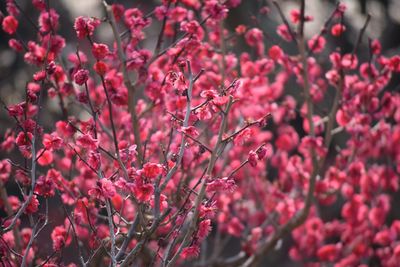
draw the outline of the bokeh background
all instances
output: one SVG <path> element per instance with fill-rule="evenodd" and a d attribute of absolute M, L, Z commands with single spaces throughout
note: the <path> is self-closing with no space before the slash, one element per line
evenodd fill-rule
<path fill-rule="evenodd" d="M 381 40 L 383 52 L 386 56 L 400 53 L 400 0 L 342 0 L 348 7 L 344 20 L 347 30 L 344 35 L 342 49 L 346 52 L 352 51 L 358 33 L 365 21 L 367 14 L 371 14 L 371 20 L 358 53 L 363 62 L 369 58 L 368 38 Z M 296 53 L 296 49 L 292 44 L 284 43 L 275 33 L 276 26 L 282 23 L 277 11 L 269 0 L 242 0 L 241 6 L 231 11 L 225 25 L 232 33 L 238 25 L 243 24 L 249 27 L 259 26 L 269 35 L 265 40 L 267 49 L 274 44 L 279 44 L 290 54 Z M 24 98 L 25 87 L 31 76 L 36 70 L 24 63 L 22 55 L 18 55 L 8 48 L 8 36 L 0 30 L 0 97 L 7 104 L 20 103 Z M 78 16 L 95 16 L 100 18 L 104 16 L 103 8 L 100 0 L 50 0 L 51 7 L 56 9 L 60 15 L 60 27 L 58 32 L 66 39 L 67 44 L 62 56 L 66 58 L 69 53 L 75 53 L 78 44 L 80 50 L 87 50 L 87 44 L 78 40 L 73 29 L 74 18 Z M 306 25 L 306 36 L 310 37 L 320 32 L 322 26 L 335 7 L 336 1 L 330 0 L 306 0 L 306 13 L 314 17 L 314 21 Z M 32 6 L 29 0 L 16 0 L 24 11 L 19 20 L 18 35 L 25 41 L 35 39 L 36 33 L 31 21 L 37 23 L 38 12 Z M 289 236 L 282 243 L 282 248 L 267 256 L 262 266 L 299 266 L 289 260 L 288 251 L 291 241 Z M 42 125 L 49 130 L 55 122 L 62 117 L 56 105 L 50 101 L 45 101 L 46 111 L 42 119 Z M 139 7 L 147 14 L 161 1 L 151 0 L 108 0 L 109 4 L 118 3 L 128 7 L 134 6 Z M 50 202 L 50 211 L 51 225 L 57 225 L 63 223 L 64 211 L 57 201 Z M 3 141 L 5 130 L 9 127 L 15 127 L 14 122 L 9 118 L 3 106 L 0 108 L 0 141 Z M 158 25 L 155 24 L 145 32 L 147 37 L 143 46 L 153 50 L 159 30 Z M 52 253 L 52 245 L 49 238 L 51 226 L 40 235 L 39 242 L 44 255 Z M 111 33 L 106 27 L 100 27 L 95 38 L 109 44 L 113 43 Z M 285 15 L 289 16 L 290 10 L 298 7 L 298 1 L 282 0 L 279 3 Z M 340 216 L 340 204 L 329 209 L 323 211 L 322 216 L 326 219 Z M 242 40 L 238 39 L 230 49 L 238 53 L 251 50 Z M 230 256 L 240 250 L 240 243 L 232 239 L 224 253 Z M 325 102 L 317 106 L 316 111 L 320 116 L 326 116 L 330 100 L 329 96 Z M 76 255 L 72 249 L 66 249 L 63 256 L 66 263 L 76 261 Z M 333 146 L 345 146 L 346 135 L 337 135 L 334 140 Z M 395 76 L 387 90 L 400 90 L 400 78 Z M 21 159 L 18 154 L 7 155 L 0 150 L 0 159 L 9 157 L 17 162 Z M 330 67 L 325 53 L 318 57 L 320 64 Z M 301 135 L 302 121 L 299 119 L 292 122 Z M 393 210 L 389 220 L 400 218 L 400 211 Z M 265 6 L 269 8 L 270 12 L 266 17 L 258 12 Z M 288 92 L 300 100 L 301 95 L 295 90 L 288 88 Z M 6 15 L 5 0 L 0 0 L 0 11 Z M 17 194 L 18 190 L 16 186 L 11 185 L 8 189 L 10 194 Z M 328 44 L 332 49 L 339 44 L 328 37 Z M 274 170 L 269 168 L 267 179 L 274 179 Z M 394 208 L 400 204 L 400 196 L 395 196 Z M 6 216 L 1 211 L 0 216 Z M 375 266 L 372 261 L 369 266 Z"/>

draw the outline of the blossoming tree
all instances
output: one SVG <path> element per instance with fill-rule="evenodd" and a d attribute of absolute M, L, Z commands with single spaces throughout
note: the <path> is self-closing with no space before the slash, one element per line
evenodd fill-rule
<path fill-rule="evenodd" d="M 67 40 L 58 34 L 60 14 L 51 5 L 51 0 L 31 0 L 38 13 L 38 19 L 22 20 L 26 15 L 15 0 L 7 0 L 7 14 L 1 17 L 2 30 L 9 35 L 9 47 L 22 57 L 33 73 L 26 83 L 24 97 L 17 103 L 1 102 L 14 126 L 3 133 L 1 144 L 2 155 L 11 155 L 0 161 L 0 208 L 5 216 L 0 221 L 0 259 L 3 266 L 178 266 L 189 262 L 193 266 L 259 266 L 264 256 L 279 250 L 285 237 L 292 236 L 289 253 L 292 260 L 314 266 L 365 266 L 376 261 L 382 266 L 396 266 L 400 260 L 400 221 L 390 216 L 392 195 L 399 190 L 400 151 L 400 94 L 386 90 L 392 76 L 400 73 L 400 56 L 382 56 L 379 40 L 369 40 L 369 59 L 364 62 L 357 57 L 360 45 L 366 38 L 369 16 L 355 39 L 353 52 L 326 44 L 330 40 L 340 41 L 346 28 L 343 22 L 346 6 L 338 3 L 318 34 L 307 40 L 304 29 L 313 17 L 305 12 L 305 0 L 299 1 L 299 7 L 286 16 L 276 1 L 271 6 L 283 22 L 276 28 L 280 40 L 270 41 L 269 34 L 259 26 L 238 25 L 234 32 L 229 32 L 223 24 L 231 9 L 240 8 L 241 0 L 165 0 L 147 15 L 139 8 L 99 2 L 104 8 L 104 17 L 77 17 L 73 26 L 78 40 L 75 52 L 64 49 Z M 58 108 L 58 117 L 51 128 L 44 127 L 43 116 L 50 104 Z M 60 201 L 63 223 L 55 224 L 49 213 L 50 201 Z M 21 27 L 33 27 L 38 38 L 29 41 L 17 33 Z M 104 27 L 113 37 L 113 42 L 107 43 L 95 35 L 99 27 Z M 240 38 L 246 42 L 250 52 L 235 53 L 232 46 Z M 334 206 L 340 209 L 340 215 L 327 219 L 321 215 L 322 210 Z M 52 242 L 52 251 L 43 250 L 38 240 L 49 230 L 48 242 Z M 158 34 L 151 47 L 144 46 L 150 26 Z M 241 243 L 241 248 L 233 253 L 225 253 L 230 240 Z M 287 53 L 278 45 L 286 41 L 296 47 L 296 53 Z M 66 248 L 74 250 L 77 256 L 74 262 L 62 256 Z M 337 134 L 346 139 L 345 146 L 333 146 L 332 141 Z M 294 97 L 287 88 L 294 85 L 302 97 Z M 327 103 L 326 112 L 317 116 L 315 109 Z M 263 7 L 259 14 L 268 16 L 270 9 Z M 294 127 L 293 120 L 302 120 L 302 126 Z M 78 43 L 91 49 L 80 49 Z"/>

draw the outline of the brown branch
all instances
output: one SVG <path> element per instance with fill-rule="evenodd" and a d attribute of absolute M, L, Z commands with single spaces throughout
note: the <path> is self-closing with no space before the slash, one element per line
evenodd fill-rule
<path fill-rule="evenodd" d="M 319 164 L 315 149 L 311 147 L 312 164 L 313 168 L 309 182 L 309 186 L 303 208 L 297 213 L 284 225 L 276 230 L 272 236 L 261 245 L 258 251 L 246 260 L 241 266 L 245 267 L 249 267 L 260 261 L 261 257 L 274 248 L 278 241 L 286 235 L 292 232 L 296 228 L 304 223 L 307 218 L 312 205 L 312 202 L 315 190 L 316 181 L 319 171 Z M 305 15 L 305 0 L 301 0 L 301 6 L 300 10 L 301 16 L 298 31 L 298 47 L 300 55 L 300 59 L 302 64 L 302 70 L 303 86 L 305 101 L 307 108 L 307 117 L 310 127 L 310 136 L 315 138 L 315 129 L 313 119 L 313 105 L 310 93 L 310 88 L 309 79 L 307 71 L 307 58 L 306 54 L 304 33 Z"/>
<path fill-rule="evenodd" d="M 197 196 L 195 200 L 195 204 L 193 210 L 193 216 L 191 217 L 191 221 L 189 221 L 189 227 L 184 237 L 182 242 L 177 251 L 170 261 L 166 260 L 166 266 L 169 267 L 175 266 L 175 264 L 183 250 L 189 243 L 192 235 L 195 232 L 197 224 L 199 213 L 199 208 L 202 202 L 206 192 L 206 180 L 208 179 L 203 179 L 201 183 L 200 191 Z M 228 114 L 232 106 L 234 97 L 230 96 L 229 101 L 224 112 L 221 113 L 223 117 L 218 134 L 218 138 L 212 153 L 207 169 L 206 173 L 207 177 L 211 176 L 220 151 L 223 146 L 223 136 L 226 130 L 228 121 Z"/>
<path fill-rule="evenodd" d="M 200 141 L 184 132 L 181 133 L 183 134 L 188 138 L 195 142 L 196 143 L 201 147 L 205 149 L 209 152 L 212 152 L 212 149 L 211 149 Z"/>
<path fill-rule="evenodd" d="M 353 57 L 354 56 L 358 49 L 361 43 L 363 35 L 364 35 L 371 18 L 371 16 L 372 15 L 368 14 L 364 24 L 358 35 L 357 40 L 355 44 L 354 48 L 352 52 Z"/>
<path fill-rule="evenodd" d="M 136 112 L 136 101 L 135 92 L 136 90 L 134 86 L 129 77 L 125 63 L 125 57 L 121 39 L 117 29 L 115 18 L 111 7 L 104 0 L 103 2 L 104 6 L 107 14 L 108 20 L 111 26 L 113 33 L 115 39 L 117 44 L 117 51 L 120 62 L 124 80 L 124 83 L 128 90 L 128 110 L 131 116 L 131 120 L 135 139 L 135 142 L 137 146 L 138 159 L 138 163 L 139 167 L 143 167 L 143 153 L 140 133 L 139 124 L 138 114 Z"/>

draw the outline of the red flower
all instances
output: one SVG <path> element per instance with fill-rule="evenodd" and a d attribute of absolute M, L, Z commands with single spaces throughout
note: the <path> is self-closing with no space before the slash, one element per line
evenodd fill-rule
<path fill-rule="evenodd" d="M 98 75 L 104 76 L 108 70 L 108 66 L 105 62 L 101 61 L 99 61 L 94 64 L 93 68 Z"/>
<path fill-rule="evenodd" d="M 7 16 L 3 19 L 2 23 L 2 27 L 5 32 L 11 35 L 15 33 L 18 26 L 18 21 L 15 17 L 11 16 Z"/>

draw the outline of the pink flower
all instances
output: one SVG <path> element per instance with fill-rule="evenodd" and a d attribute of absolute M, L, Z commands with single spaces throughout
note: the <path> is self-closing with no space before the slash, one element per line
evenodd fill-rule
<path fill-rule="evenodd" d="M 53 242 L 53 248 L 55 251 L 59 251 L 60 250 L 66 245 L 71 242 L 67 242 L 68 235 L 67 231 L 64 226 L 56 226 L 53 230 L 51 234 L 51 238 Z"/>
<path fill-rule="evenodd" d="M 293 40 L 292 35 L 291 35 L 289 30 L 287 26 L 285 25 L 287 24 L 282 24 L 277 27 L 277 32 L 280 37 L 286 41 L 289 42 Z"/>
<path fill-rule="evenodd" d="M 96 27 L 100 24 L 100 20 L 99 20 L 95 18 L 90 18 L 79 16 L 81 17 L 76 18 L 74 24 L 74 28 L 78 37 L 80 38 L 84 38 L 88 36 L 92 36 Z"/>
<path fill-rule="evenodd" d="M 11 164 L 7 159 L 5 159 L 0 161 L 0 179 L 3 183 L 4 184 L 6 183 L 11 174 L 11 169 L 12 171 Z"/>
<path fill-rule="evenodd" d="M 389 69 L 394 72 L 400 72 L 400 56 L 398 55 L 394 55 L 396 56 L 391 57 L 389 61 Z"/>
<path fill-rule="evenodd" d="M 284 54 L 282 49 L 279 46 L 275 45 L 270 48 L 268 53 L 269 57 L 273 60 L 277 60 L 282 58 Z"/>
<path fill-rule="evenodd" d="M 290 16 L 292 23 L 296 24 L 300 22 L 301 16 L 300 11 L 297 9 L 295 9 L 290 12 Z M 307 22 L 312 21 L 314 17 L 307 15 L 304 16 L 304 21 Z"/>
<path fill-rule="evenodd" d="M 100 153 L 94 151 L 90 151 L 89 155 L 88 156 L 88 162 L 91 167 L 96 170 L 99 169 L 100 165 Z"/>
<path fill-rule="evenodd" d="M 41 71 L 36 72 L 33 76 L 33 78 L 35 82 L 44 81 L 46 78 L 46 71 L 43 70 Z"/>
<path fill-rule="evenodd" d="M 197 39 L 202 40 L 204 36 L 204 31 L 203 29 L 197 21 L 193 20 L 194 21 L 189 21 L 187 22 L 185 21 L 181 23 L 181 30 L 190 34 L 197 38 Z"/>
<path fill-rule="evenodd" d="M 115 187 L 114 186 L 110 180 L 106 179 L 102 179 L 100 180 L 101 188 L 102 192 L 104 197 L 107 198 L 112 198 L 116 193 Z"/>
<path fill-rule="evenodd" d="M 124 6 L 120 4 L 112 4 L 112 9 L 114 16 L 116 20 L 117 21 L 118 21 L 122 18 L 124 10 Z"/>
<path fill-rule="evenodd" d="M 356 55 L 350 54 L 345 54 L 341 60 L 341 66 L 346 69 L 355 69 L 358 65 L 358 59 Z"/>
<path fill-rule="evenodd" d="M 22 52 L 23 50 L 23 46 L 21 42 L 15 39 L 10 39 L 8 43 L 10 47 L 11 48 L 17 52 Z"/>
<path fill-rule="evenodd" d="M 182 250 L 181 257 L 184 259 L 196 258 L 198 257 L 200 252 L 200 248 L 197 246 L 189 246 L 191 247 L 187 247 Z"/>
<path fill-rule="evenodd" d="M 42 32 L 48 32 L 52 30 L 57 30 L 58 26 L 58 22 L 59 16 L 55 10 L 54 9 L 50 9 L 49 12 L 45 11 L 43 11 L 40 13 L 39 20 L 39 25 Z"/>
<path fill-rule="evenodd" d="M 163 168 L 161 164 L 152 163 L 148 162 L 149 163 L 144 164 L 143 169 L 143 175 L 147 178 L 153 179 L 155 178 L 162 173 L 163 169 Z"/>
<path fill-rule="evenodd" d="M 206 187 L 207 192 L 211 192 L 224 191 L 232 192 L 236 189 L 236 185 L 234 180 L 227 177 L 222 178 L 212 179 L 211 181 L 207 183 L 207 189 Z"/>
<path fill-rule="evenodd" d="M 338 24 L 333 25 L 331 29 L 331 34 L 336 37 L 339 37 L 340 36 L 345 32 L 346 28 L 343 24 L 338 23 Z"/>
<path fill-rule="evenodd" d="M 92 49 L 92 53 L 97 60 L 101 60 L 103 59 L 110 53 L 107 45 L 103 44 L 93 43 Z"/>
<path fill-rule="evenodd" d="M 50 169 L 45 176 L 43 175 L 38 178 L 36 184 L 34 192 L 40 196 L 47 198 L 55 195 L 56 183 L 60 183 L 63 179 L 60 172 L 59 172 L 54 169 Z"/>
<path fill-rule="evenodd" d="M 236 237 L 240 237 L 242 235 L 244 228 L 244 226 L 237 217 L 234 217 L 229 223 L 228 225 L 227 232 L 232 235 Z"/>
<path fill-rule="evenodd" d="M 42 11 L 46 9 L 46 5 L 45 0 L 32 0 L 32 5 L 33 3 L 34 7 L 40 11 Z"/>
<path fill-rule="evenodd" d="M 19 132 L 15 140 L 15 142 L 17 145 L 19 149 L 26 158 L 30 158 L 31 156 L 31 140 L 32 142 L 33 135 L 31 132 L 27 132 L 26 134 L 23 132 Z"/>
<path fill-rule="evenodd" d="M 80 146 L 83 148 L 93 150 L 97 149 L 98 145 L 98 141 L 95 139 L 90 136 L 92 135 L 86 134 L 83 135 L 77 138 L 76 142 L 78 146 Z"/>
<path fill-rule="evenodd" d="M 49 150 L 54 149 L 59 149 L 62 147 L 63 141 L 57 134 L 58 133 L 53 133 L 51 134 L 44 134 L 43 137 L 43 141 L 42 141 L 45 148 Z"/>
<path fill-rule="evenodd" d="M 235 28 L 235 32 L 239 35 L 241 35 L 245 33 L 247 29 L 247 27 L 245 25 L 241 24 L 242 25 L 239 25 Z"/>
<path fill-rule="evenodd" d="M 21 104 L 12 105 L 7 107 L 9 116 L 22 116 L 24 113 L 24 109 L 25 103 L 19 103 Z"/>
<path fill-rule="evenodd" d="M 212 228 L 211 224 L 211 220 L 209 219 L 208 219 L 201 221 L 199 224 L 197 234 L 197 238 L 198 238 L 200 242 L 204 240 L 208 235 L 210 232 Z"/>
<path fill-rule="evenodd" d="M 264 42 L 263 33 L 260 29 L 256 28 L 252 28 L 254 29 L 250 29 L 245 35 L 245 39 L 248 45 L 252 47 L 256 47 L 257 53 L 260 56 L 264 54 Z"/>
<path fill-rule="evenodd" d="M 98 75 L 104 76 L 107 72 L 109 68 L 107 64 L 105 62 L 101 61 L 97 61 L 94 65 L 93 68 Z"/>
<path fill-rule="evenodd" d="M 74 80 L 78 85 L 82 85 L 87 82 L 87 81 L 89 77 L 89 71 L 85 69 L 79 69 L 74 75 Z"/>
<path fill-rule="evenodd" d="M 257 153 L 252 150 L 249 153 L 248 157 L 248 161 L 249 163 L 252 167 L 256 167 L 257 165 L 258 158 Z"/>
<path fill-rule="evenodd" d="M 104 202 L 107 199 L 111 198 L 116 194 L 116 190 L 113 184 L 110 180 L 104 178 L 98 181 L 96 186 L 88 191 L 88 193 L 92 198 L 97 199 L 98 199 Z"/>
<path fill-rule="evenodd" d="M 308 45 L 309 49 L 313 51 L 314 53 L 318 53 L 322 52 L 325 47 L 326 43 L 326 41 L 324 37 L 320 36 L 315 36 L 308 41 Z"/>
<path fill-rule="evenodd" d="M 334 262 L 338 255 L 339 251 L 339 249 L 337 245 L 333 244 L 327 244 L 329 245 L 325 245 L 318 249 L 317 254 L 318 258 L 322 261 Z"/>
<path fill-rule="evenodd" d="M 181 126 L 180 131 L 183 133 L 192 137 L 197 137 L 199 134 L 197 130 L 194 126 L 189 126 L 187 127 L 182 127 Z"/>
<path fill-rule="evenodd" d="M 141 185 L 136 185 L 134 188 L 134 193 L 136 198 L 141 202 L 148 202 L 153 194 L 154 190 L 154 186 L 151 184 L 143 184 Z"/>
<path fill-rule="evenodd" d="M 205 3 L 205 12 L 211 16 L 211 18 L 218 20 L 224 19 L 227 16 L 228 10 L 225 6 L 218 1 L 216 0 L 206 0 Z"/>
<path fill-rule="evenodd" d="M 246 143 L 246 142 L 250 140 L 253 134 L 253 130 L 251 128 L 247 128 L 243 130 L 238 134 L 237 135 L 234 140 L 235 144 L 242 145 Z"/>
<path fill-rule="evenodd" d="M 39 202 L 36 195 L 33 195 L 28 205 L 25 210 L 25 213 L 28 214 L 32 214 L 38 211 Z"/>
<path fill-rule="evenodd" d="M 52 152 L 48 150 L 43 150 L 43 149 L 38 151 L 38 155 L 40 155 L 40 158 L 39 156 L 38 161 L 39 165 L 44 166 L 50 165 L 53 161 L 53 156 Z"/>
<path fill-rule="evenodd" d="M 266 146 L 264 145 L 261 146 L 261 147 L 256 150 L 256 154 L 257 154 L 259 160 L 261 160 L 266 156 L 267 150 Z"/>
<path fill-rule="evenodd" d="M 372 50 L 371 52 L 375 55 L 379 55 L 381 53 L 381 49 L 382 49 L 380 41 L 376 39 L 374 39 L 371 44 L 371 50 Z"/>

